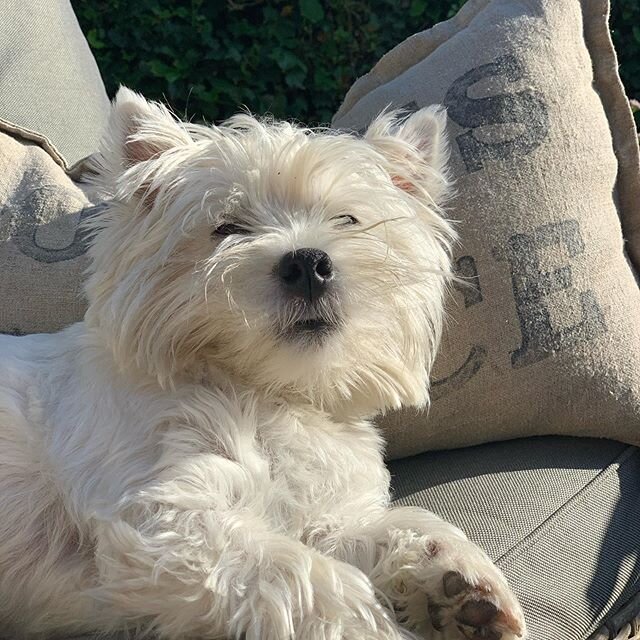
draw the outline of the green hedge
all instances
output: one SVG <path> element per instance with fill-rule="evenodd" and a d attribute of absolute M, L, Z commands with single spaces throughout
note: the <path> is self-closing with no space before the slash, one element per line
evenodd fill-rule
<path fill-rule="evenodd" d="M 270 112 L 275 115 L 314 124 L 328 122 L 353 81 L 368 70 L 382 54 L 408 36 L 454 14 L 465 0 L 192 0 L 178 3 L 173 0 L 71 0 L 96 57 L 110 94 L 122 83 L 136 89 L 148 97 L 167 100 L 179 114 L 198 120 L 217 121 L 230 115 L 243 105 L 256 113 Z M 637 0 L 613 0 L 612 25 L 622 65 L 622 74 L 630 95 L 640 95 L 640 5 Z"/>

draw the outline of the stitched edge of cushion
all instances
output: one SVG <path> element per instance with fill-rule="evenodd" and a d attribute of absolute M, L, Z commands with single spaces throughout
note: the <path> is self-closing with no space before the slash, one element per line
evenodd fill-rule
<path fill-rule="evenodd" d="M 572 511 L 574 507 L 582 503 L 594 487 L 601 483 L 610 475 L 617 473 L 617 469 L 639 450 L 634 446 L 629 446 L 615 458 L 599 473 L 566 502 L 525 537 L 495 560 L 504 567 L 510 564 L 537 542 L 542 536 L 546 536 L 547 532 L 560 525 Z"/>
<path fill-rule="evenodd" d="M 581 0 L 583 19 L 584 39 L 592 61 L 594 80 L 594 87 L 600 98 L 608 121 L 615 154 L 618 162 L 618 172 L 615 191 L 624 237 L 628 242 L 630 258 L 637 272 L 640 267 L 640 155 L 636 128 L 631 109 L 618 70 L 618 60 L 609 29 L 610 0 Z"/>
<path fill-rule="evenodd" d="M 342 103 L 331 121 L 336 122 L 352 110 L 361 99 L 380 86 L 399 76 L 429 56 L 440 46 L 465 29 L 481 10 L 485 8 L 491 0 L 468 0 L 453 17 L 445 21 L 441 22 L 426 30 L 412 35 L 385 53 L 369 72 L 357 79 L 347 92 Z"/>
<path fill-rule="evenodd" d="M 54 161 L 66 171 L 68 171 L 69 167 L 64 157 L 49 138 L 35 131 L 0 118 L 0 130 L 9 134 L 27 141 L 36 143 L 51 156 Z"/>
<path fill-rule="evenodd" d="M 29 142 L 34 142 L 50 155 L 53 160 L 61 167 L 72 180 L 78 181 L 85 171 L 87 162 L 93 154 L 81 158 L 74 163 L 70 165 L 62 154 L 51 140 L 46 136 L 35 131 L 0 118 L 0 131 Z"/>

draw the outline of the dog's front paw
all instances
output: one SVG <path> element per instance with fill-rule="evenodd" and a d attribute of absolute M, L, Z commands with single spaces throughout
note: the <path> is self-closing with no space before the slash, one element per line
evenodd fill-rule
<path fill-rule="evenodd" d="M 515 598 L 508 589 L 502 589 L 492 582 L 490 578 L 473 581 L 457 571 L 449 571 L 444 575 L 439 593 L 430 596 L 428 610 L 432 626 L 437 630 L 443 632 L 444 637 L 453 639 L 464 638 L 471 640 L 507 640 L 525 637 L 525 626 L 521 610 Z"/>
<path fill-rule="evenodd" d="M 513 640 L 526 637 L 526 627 L 522 610 L 501 572 L 479 548 L 468 542 L 458 543 L 449 551 L 442 549 L 442 557 L 435 562 L 438 568 L 431 577 L 427 589 L 429 618 L 432 626 L 447 640 Z"/>

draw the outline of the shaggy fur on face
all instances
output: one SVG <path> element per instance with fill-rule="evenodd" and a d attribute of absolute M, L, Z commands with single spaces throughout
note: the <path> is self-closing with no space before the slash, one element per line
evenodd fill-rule
<path fill-rule="evenodd" d="M 386 640 L 412 637 L 509 639 L 526 634 L 522 612 L 499 570 L 457 529 L 422 509 L 389 508 L 389 477 L 383 463 L 381 437 L 367 419 L 378 412 L 406 405 L 428 405 L 429 374 L 442 329 L 454 233 L 438 207 L 447 195 L 445 113 L 432 107 L 404 117 L 389 112 L 378 117 L 362 137 L 238 115 L 217 128 L 180 123 L 162 106 L 122 88 L 114 103 L 108 131 L 93 167 L 92 187 L 108 206 L 91 220 L 90 272 L 86 287 L 89 305 L 85 320 L 58 334 L 0 338 L 0 622 L 17 637 L 117 629 L 153 632 L 164 638 L 245 638 L 249 640 Z"/>

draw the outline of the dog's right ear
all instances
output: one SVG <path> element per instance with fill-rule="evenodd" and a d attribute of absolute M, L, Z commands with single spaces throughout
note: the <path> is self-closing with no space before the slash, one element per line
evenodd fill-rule
<path fill-rule="evenodd" d="M 113 100 L 108 124 L 100 146 L 99 154 L 92 158 L 91 169 L 95 176 L 91 181 L 97 183 L 108 191 L 113 191 L 119 178 L 126 170 L 154 159 L 172 148 L 189 144 L 193 141 L 183 125 L 175 119 L 166 107 L 160 103 L 147 101 L 144 97 L 122 86 Z"/>
<path fill-rule="evenodd" d="M 449 152 L 446 136 L 447 115 L 444 109 L 438 106 L 428 106 L 406 116 L 397 111 L 385 111 L 370 124 L 363 137 L 371 144 L 388 160 L 391 179 L 398 188 L 438 204 L 445 199 L 450 186 L 447 174 L 447 163 Z"/>

